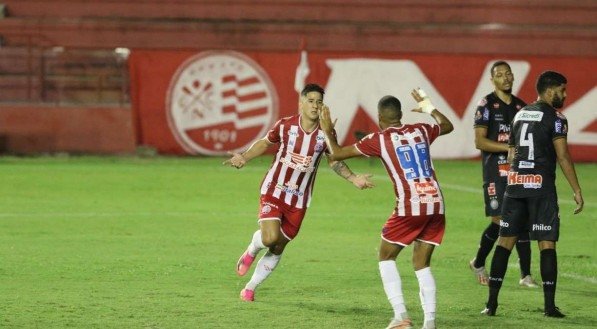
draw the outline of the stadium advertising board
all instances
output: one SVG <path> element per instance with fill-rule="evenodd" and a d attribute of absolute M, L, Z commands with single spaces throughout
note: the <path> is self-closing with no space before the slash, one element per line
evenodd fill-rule
<path fill-rule="evenodd" d="M 436 158 L 476 158 L 480 154 L 474 147 L 474 132 L 472 128 L 476 106 L 483 96 L 492 91 L 488 69 L 495 60 L 504 59 L 511 64 L 515 77 L 513 92 L 528 103 L 536 100 L 535 79 L 544 70 L 557 70 L 568 77 L 568 96 L 562 112 L 569 120 L 569 142 L 574 159 L 581 161 L 597 161 L 597 112 L 592 108 L 597 102 L 597 66 L 593 58 L 546 57 L 520 56 L 506 58 L 478 55 L 440 55 L 364 53 L 309 52 L 308 57 L 309 72 L 305 81 L 321 84 L 326 90 L 325 103 L 330 106 L 333 116 L 339 119 L 336 128 L 341 143 L 356 142 L 356 135 L 377 130 L 376 104 L 379 98 L 388 94 L 396 95 L 402 102 L 405 122 L 425 121 L 432 122 L 428 117 L 409 111 L 416 105 L 409 95 L 412 87 L 424 88 L 436 104 L 454 123 L 456 131 L 433 144 L 432 149 Z M 131 75 L 131 91 L 138 144 L 155 147 L 161 154 L 187 154 L 220 155 L 245 149 L 255 140 L 264 136 L 266 131 L 277 119 L 297 113 L 298 95 L 294 88 L 299 54 L 287 52 L 185 51 L 161 51 L 141 50 L 133 51 L 129 59 Z"/>

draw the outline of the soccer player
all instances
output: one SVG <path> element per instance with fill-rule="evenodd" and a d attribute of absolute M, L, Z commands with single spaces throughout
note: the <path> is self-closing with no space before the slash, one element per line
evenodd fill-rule
<path fill-rule="evenodd" d="M 546 71 L 539 76 L 536 86 L 539 97 L 536 102 L 525 107 L 515 115 L 510 136 L 508 159 L 511 165 L 508 175 L 508 181 L 502 209 L 502 221 L 498 240 L 492 261 L 489 279 L 489 298 L 482 313 L 491 316 L 495 315 L 498 304 L 498 295 L 507 269 L 508 259 L 519 235 L 530 229 L 530 239 L 538 241 L 540 252 L 540 269 L 543 283 L 544 301 L 544 315 L 550 317 L 565 317 L 555 304 L 555 295 L 557 279 L 557 265 L 556 246 L 559 236 L 559 208 L 555 184 L 556 160 L 574 193 L 574 199 L 577 205 L 574 215 L 582 211 L 584 203 L 574 166 L 569 154 L 566 137 L 568 128 L 567 119 L 556 110 L 562 108 L 565 100 L 567 79 L 561 74 L 553 71 Z"/>
<path fill-rule="evenodd" d="M 252 277 L 240 294 L 241 299 L 248 302 L 254 301 L 254 291 L 275 269 L 288 242 L 296 237 L 310 202 L 317 170 L 322 156 L 327 153 L 324 133 L 319 127 L 319 112 L 323 103 L 324 89 L 316 84 L 307 84 L 299 96 L 299 114 L 281 119 L 269 131 L 266 136 L 257 141 L 241 154 L 235 153 L 223 163 L 241 169 L 248 161 L 264 153 L 270 145 L 278 144 L 278 150 L 261 185 L 260 209 L 258 222 L 260 227 L 253 235 L 250 244 L 237 263 L 236 271 L 238 275 L 244 276 L 261 250 L 268 249 L 258 262 Z M 328 156 L 328 163 L 334 171 L 360 189 L 374 187 L 368 175 L 355 175 L 343 161 L 331 161 Z"/>
<path fill-rule="evenodd" d="M 483 187 L 486 216 L 490 217 L 491 221 L 482 234 L 476 256 L 469 262 L 469 266 L 481 285 L 487 285 L 488 278 L 485 266 L 486 259 L 493 248 L 494 244 L 498 237 L 503 197 L 507 183 L 506 180 L 510 166 L 507 161 L 508 141 L 513 117 L 526 103 L 512 94 L 514 77 L 508 62 L 498 61 L 491 66 L 490 73 L 494 91 L 483 98 L 478 105 L 474 120 L 475 140 L 476 148 L 482 151 L 483 177 Z M 538 287 L 531 275 L 531 252 L 529 236 L 525 233 L 520 236 L 516 244 L 518 254 L 521 273 L 520 285 L 533 288 Z"/>
<path fill-rule="evenodd" d="M 412 328 L 412 323 L 408 315 L 403 297 L 401 280 L 395 260 L 404 247 L 414 243 L 413 264 L 420 288 L 420 297 L 424 313 L 424 328 L 435 328 L 436 296 L 436 284 L 430 268 L 431 257 L 435 246 L 441 243 L 444 233 L 445 221 L 443 197 L 431 160 L 429 146 L 439 136 L 453 131 L 453 125 L 444 115 L 437 110 L 426 95 L 420 90 L 413 90 L 411 94 L 421 107 L 412 111 L 430 114 L 438 124 L 405 124 L 401 123 L 402 113 L 400 100 L 393 96 L 384 96 L 378 103 L 378 120 L 381 131 L 370 134 L 352 146 L 340 147 L 335 138 L 328 108 L 324 105 L 320 119 L 321 127 L 325 131 L 327 143 L 334 161 L 358 156 L 379 157 L 384 165 L 393 183 L 396 200 L 396 207 L 382 229 L 379 253 L 379 269 L 384 289 L 394 312 L 394 316 L 387 328 Z"/>

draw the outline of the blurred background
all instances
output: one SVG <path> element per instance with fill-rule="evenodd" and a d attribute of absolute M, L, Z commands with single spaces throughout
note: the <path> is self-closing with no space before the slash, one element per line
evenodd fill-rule
<path fill-rule="evenodd" d="M 575 161 L 597 162 L 597 0 L 500 0 L 484 1 L 462 0 L 367 0 L 278 0 L 166 0 L 0 0 L 0 154 L 26 155 L 66 153 L 73 154 L 106 154 L 221 155 L 230 150 L 244 150 L 279 118 L 297 113 L 297 91 L 307 81 L 326 87 L 326 102 L 338 120 L 337 131 L 342 143 L 353 143 L 359 134 L 376 130 L 376 101 L 382 96 L 393 93 L 401 99 L 406 110 L 415 105 L 408 93 L 414 86 L 426 89 L 438 107 L 454 121 L 457 130 L 435 146 L 437 158 L 476 158 L 478 154 L 473 145 L 473 116 L 477 102 L 492 90 L 488 68 L 496 60 L 509 60 L 516 77 L 514 92 L 528 103 L 536 99 L 534 86 L 537 75 L 550 68 L 568 76 L 568 97 L 563 112 L 569 119 L 569 141 Z M 407 112 L 405 121 L 427 120 Z"/>

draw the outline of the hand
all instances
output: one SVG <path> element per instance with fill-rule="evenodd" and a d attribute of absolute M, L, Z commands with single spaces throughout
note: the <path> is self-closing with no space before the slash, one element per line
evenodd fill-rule
<path fill-rule="evenodd" d="M 579 213 L 583 210 L 584 202 L 580 191 L 574 194 L 574 199 L 577 205 L 577 206 L 574 211 L 574 214 L 578 214 Z"/>
<path fill-rule="evenodd" d="M 369 179 L 373 176 L 370 174 L 355 174 L 357 175 L 353 175 L 351 181 L 355 187 L 362 190 L 363 189 L 372 188 L 375 186 L 371 180 Z"/>
<path fill-rule="evenodd" d="M 412 109 L 413 112 L 422 113 L 426 113 L 431 114 L 435 108 L 435 107 L 431 102 L 429 98 L 423 90 L 419 88 L 412 90 L 411 95 L 417 102 L 419 106 L 418 108 L 414 109 Z"/>
<path fill-rule="evenodd" d="M 320 108 L 319 120 L 320 126 L 323 131 L 327 133 L 331 133 L 332 132 L 337 121 L 337 119 L 332 123 L 329 109 L 327 105 L 322 105 L 321 110 Z"/>
<path fill-rule="evenodd" d="M 223 162 L 223 165 L 228 165 L 234 167 L 238 169 L 242 168 L 246 163 L 247 162 L 245 158 L 239 153 L 228 152 L 228 154 L 233 156 L 231 158 Z"/>

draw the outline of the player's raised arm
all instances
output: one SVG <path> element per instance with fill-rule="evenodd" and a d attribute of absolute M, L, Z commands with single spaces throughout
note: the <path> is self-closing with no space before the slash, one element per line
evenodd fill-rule
<path fill-rule="evenodd" d="M 323 105 L 319 115 L 320 127 L 324 132 L 326 136 L 326 143 L 330 150 L 330 154 L 328 154 L 328 163 L 333 170 L 340 176 L 351 182 L 355 186 L 360 189 L 372 188 L 374 185 L 370 179 L 373 175 L 369 174 L 354 174 L 342 160 L 352 157 L 361 156 L 362 154 L 358 151 L 354 145 L 343 147 L 339 146 L 335 135 L 333 131 L 334 125 L 331 120 L 329 109 L 327 106 Z"/>
<path fill-rule="evenodd" d="M 333 132 L 334 125 L 331 120 L 331 117 L 329 109 L 326 105 L 323 105 L 320 111 L 319 120 L 321 129 L 323 130 L 326 136 L 326 143 L 330 151 L 329 158 L 336 161 L 350 158 L 359 156 L 363 156 L 357 149 L 354 145 L 342 147 L 338 144 L 336 137 Z"/>
<path fill-rule="evenodd" d="M 228 165 L 234 167 L 238 169 L 242 168 L 247 162 L 256 157 L 263 154 L 271 144 L 266 137 L 258 140 L 251 145 L 245 152 L 241 153 L 237 153 L 229 152 L 231 158 L 223 162 L 224 165 Z"/>
<path fill-rule="evenodd" d="M 412 97 L 418 102 L 419 108 L 413 109 L 412 112 L 425 113 L 430 114 L 435 120 L 440 127 L 440 135 L 444 135 L 449 133 L 453 131 L 454 127 L 450 120 L 439 111 L 432 103 L 429 98 L 426 94 L 422 89 L 414 89 L 411 93 Z"/>

